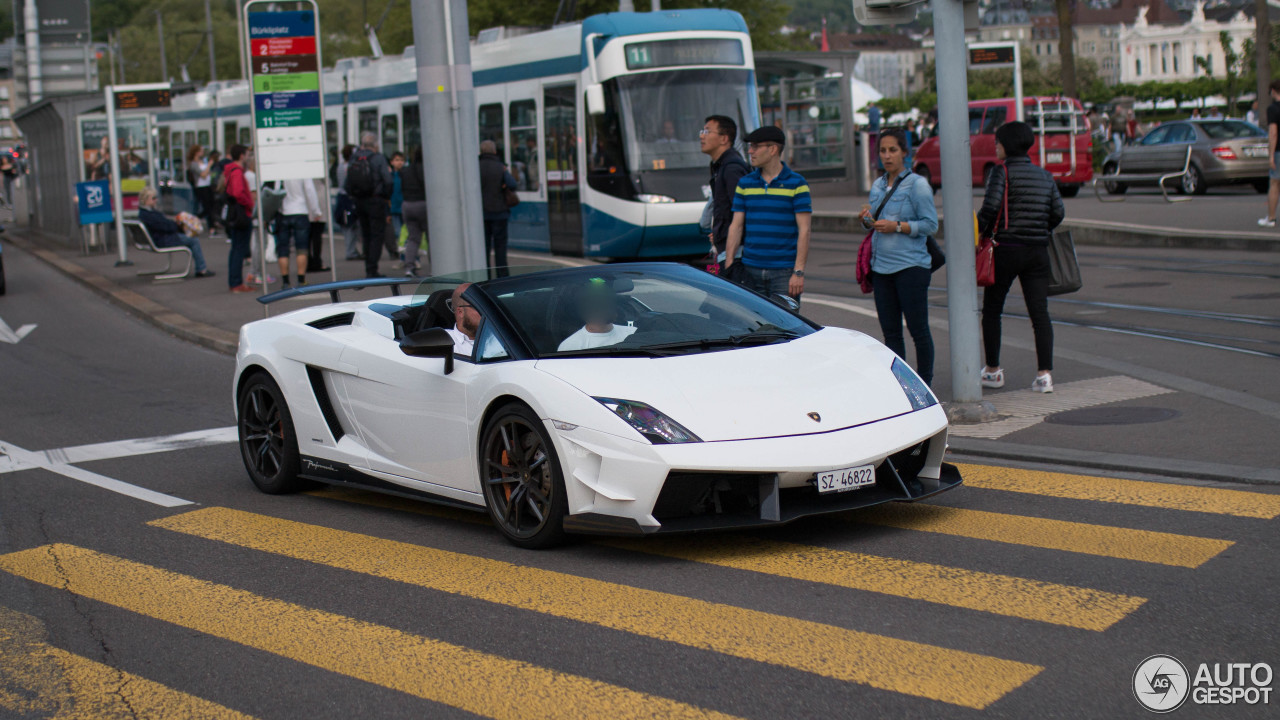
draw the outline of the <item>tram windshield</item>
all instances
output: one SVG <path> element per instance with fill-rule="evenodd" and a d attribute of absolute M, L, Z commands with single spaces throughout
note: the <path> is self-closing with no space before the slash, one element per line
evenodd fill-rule
<path fill-rule="evenodd" d="M 743 69 L 707 69 L 702 68 L 626 75 L 605 82 L 606 113 L 589 118 L 589 179 L 594 188 L 622 197 L 633 197 L 637 194 L 659 195 L 678 201 L 704 201 L 701 186 L 706 183 L 708 157 L 700 151 L 699 132 L 709 114 L 732 116 L 739 125 L 739 144 L 743 133 L 758 126 L 755 91 L 750 71 Z"/>

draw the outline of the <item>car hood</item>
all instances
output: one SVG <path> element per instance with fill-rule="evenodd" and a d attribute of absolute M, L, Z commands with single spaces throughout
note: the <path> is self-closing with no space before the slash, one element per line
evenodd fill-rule
<path fill-rule="evenodd" d="M 864 334 L 840 328 L 828 328 L 786 343 L 661 358 L 553 358 L 536 361 L 537 369 L 553 375 L 589 395 L 642 402 L 654 407 L 705 441 L 737 440 L 828 432 L 910 412 L 911 406 L 890 368 L 894 357 L 887 348 Z"/>

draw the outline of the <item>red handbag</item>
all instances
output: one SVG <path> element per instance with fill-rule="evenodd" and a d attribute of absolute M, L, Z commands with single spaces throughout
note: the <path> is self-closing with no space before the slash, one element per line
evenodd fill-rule
<path fill-rule="evenodd" d="M 992 234 L 979 237 L 975 260 L 976 284 L 980 287 L 988 287 L 995 284 L 995 270 L 994 249 L 998 244 L 994 239 L 995 230 L 993 227 Z M 1008 228 L 1008 178 L 1006 169 L 1005 177 L 1002 213 L 1004 220 L 1004 228 Z M 995 224 L 999 226 L 999 216 Z"/>
<path fill-rule="evenodd" d="M 874 231 L 867 233 L 858 251 L 855 275 L 861 290 L 865 295 L 873 292 L 873 286 L 871 276 L 872 248 L 872 238 Z"/>

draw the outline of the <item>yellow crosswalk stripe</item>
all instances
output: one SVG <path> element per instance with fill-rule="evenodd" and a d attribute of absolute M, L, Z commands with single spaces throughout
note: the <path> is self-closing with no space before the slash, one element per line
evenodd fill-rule
<path fill-rule="evenodd" d="M 845 515 L 848 520 L 962 537 L 1181 567 L 1196 568 L 1232 545 L 1233 541 L 1006 514 L 934 505 L 914 504 L 910 505 L 885 505 Z"/>
<path fill-rule="evenodd" d="M 743 535 L 671 539 L 650 538 L 639 540 L 604 541 L 608 545 L 702 563 L 914 599 L 975 610 L 1096 631 L 1103 631 L 1145 603 L 1145 598 L 1035 580 L 785 542 L 767 541 Z"/>
<path fill-rule="evenodd" d="M 1146 598 L 977 571 L 797 544 L 762 540 L 743 534 L 693 537 L 597 540 L 601 544 L 698 562 L 938 603 L 952 606 L 1097 631 L 1105 630 L 1145 603 Z M 468 522 L 488 523 L 487 515 L 374 493 L 328 488 L 307 493 L 319 497 Z"/>
<path fill-rule="evenodd" d="M 482 600 L 592 624 L 760 662 L 785 666 L 840 680 L 974 708 L 985 708 L 1039 673 L 1043 667 L 886 637 L 732 606 L 316 526 L 224 508 L 208 508 L 150 522 L 157 527 Z"/>
<path fill-rule="evenodd" d="M 54 720 L 177 720 L 254 720 L 250 716 L 135 675 L 54 647 L 44 642 L 42 626 L 35 617 L 0 607 L 0 709 L 6 716 L 39 717 Z"/>
<path fill-rule="evenodd" d="M 629 689 L 469 649 L 379 625 L 270 598 L 71 545 L 54 544 L 0 556 L 0 568 L 23 578 L 283 657 L 492 718 L 539 720 L 546 718 L 725 718 L 729 716 Z"/>
<path fill-rule="evenodd" d="M 967 486 L 1055 497 L 1228 515 L 1252 518 L 1270 519 L 1280 516 L 1280 495 L 1227 489 L 999 467 L 963 464 L 959 466 Z"/>

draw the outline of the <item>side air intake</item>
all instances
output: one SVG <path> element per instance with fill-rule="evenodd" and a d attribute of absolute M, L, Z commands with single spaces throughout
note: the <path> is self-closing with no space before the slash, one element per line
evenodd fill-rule
<path fill-rule="evenodd" d="M 323 417 L 327 425 L 335 443 L 345 434 L 333 406 L 331 399 L 324 382 L 324 378 L 321 370 L 313 366 L 307 366 L 307 372 L 310 383 Z M 348 321 L 352 313 L 346 313 Z"/>

